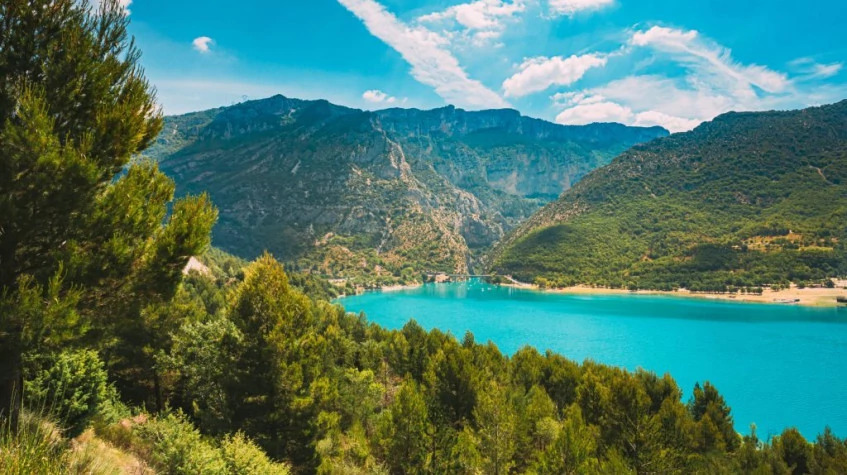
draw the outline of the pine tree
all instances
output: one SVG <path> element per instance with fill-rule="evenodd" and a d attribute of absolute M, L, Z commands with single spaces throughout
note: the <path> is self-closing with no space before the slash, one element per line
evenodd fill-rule
<path fill-rule="evenodd" d="M 418 385 L 410 379 L 404 383 L 387 413 L 382 426 L 382 438 L 386 461 L 389 465 L 392 473 L 403 473 L 407 474 L 422 473 L 426 471 L 431 429 L 428 418 L 427 406 Z"/>
<path fill-rule="evenodd" d="M 310 386 L 324 371 L 325 340 L 317 334 L 316 317 L 312 302 L 304 295 L 290 287 L 282 265 L 266 253 L 245 270 L 245 279 L 235 291 L 229 310 L 230 318 L 244 338 L 231 359 L 236 362 L 228 391 L 232 402 L 235 427 L 254 437 L 272 456 L 288 458 L 301 466 L 314 461 L 314 451 L 310 439 L 314 434 L 308 423 L 316 409 L 310 393 Z"/>
<path fill-rule="evenodd" d="M 509 473 L 514 464 L 515 445 L 517 418 L 513 407 L 508 398 L 508 391 L 493 380 L 486 389 L 480 393 L 478 403 L 474 411 L 474 415 L 478 428 L 477 433 L 480 443 L 480 453 L 483 457 L 485 472 L 496 475 Z"/>
<path fill-rule="evenodd" d="M 697 382 L 693 391 L 693 397 L 689 404 L 689 410 L 694 419 L 698 424 L 697 430 L 698 442 L 702 451 L 706 451 L 718 448 L 731 452 L 735 451 L 740 445 L 741 440 L 739 435 L 735 432 L 731 410 L 724 399 L 713 385 L 707 381 L 702 387 Z"/>
<path fill-rule="evenodd" d="M 98 339 L 109 361 L 109 351 L 121 346 L 121 336 L 114 331 L 138 316 L 144 306 L 169 299 L 175 291 L 188 258 L 208 245 L 210 228 L 217 215 L 205 196 L 177 201 L 168 217 L 174 186 L 151 162 L 126 166 L 155 139 L 162 126 L 153 91 L 138 64 L 140 54 L 127 34 L 128 18 L 115 0 L 104 1 L 99 11 L 78 0 L 4 0 L 0 2 L 0 305 L 0 409 L 15 418 L 21 403 L 22 354 L 44 351 L 82 336 Z M 45 321 L 67 331 L 46 331 Z M 41 291 L 39 311 L 32 296 Z"/>
<path fill-rule="evenodd" d="M 597 472 L 597 441 L 599 434 L 595 427 L 586 425 L 582 417 L 582 413 L 578 406 L 574 404 L 567 409 L 564 420 L 555 440 L 544 452 L 536 469 L 539 474 L 572 474 Z"/>

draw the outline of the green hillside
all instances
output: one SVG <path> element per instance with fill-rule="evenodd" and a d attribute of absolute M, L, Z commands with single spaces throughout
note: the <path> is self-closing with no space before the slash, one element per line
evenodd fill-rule
<path fill-rule="evenodd" d="M 416 280 L 423 271 L 467 272 L 494 242 L 593 169 L 603 165 L 631 145 L 667 134 L 660 128 L 632 128 L 614 124 L 567 127 L 524 117 L 512 110 L 469 112 L 451 107 L 428 111 L 401 109 L 367 112 L 333 105 L 325 101 L 305 101 L 278 96 L 219 109 L 166 118 L 162 134 L 147 154 L 159 160 L 161 169 L 176 180 L 178 194 L 208 192 L 221 213 L 213 234 L 214 245 L 249 259 L 268 249 L 296 269 L 365 282 L 389 282 Z"/>
<path fill-rule="evenodd" d="M 528 282 L 541 277 L 560 287 L 580 283 L 606 286 L 660 289 L 683 288 L 714 291 L 773 284 L 824 282 L 829 277 L 847 274 L 846 248 L 847 230 L 847 100 L 836 104 L 796 112 L 728 113 L 687 133 L 678 134 L 629 149 L 608 166 L 595 171 L 508 236 L 493 254 L 493 269 Z"/>

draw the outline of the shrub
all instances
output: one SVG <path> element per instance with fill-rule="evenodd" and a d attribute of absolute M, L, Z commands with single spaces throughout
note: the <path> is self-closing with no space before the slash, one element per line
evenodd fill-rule
<path fill-rule="evenodd" d="M 152 420 L 138 426 L 137 433 L 139 438 L 145 446 L 141 455 L 155 468 L 163 472 L 176 475 L 185 474 L 227 474 L 227 465 L 220 450 L 203 439 L 199 431 L 188 421 L 182 413 L 178 412 Z"/>
<path fill-rule="evenodd" d="M 272 461 L 257 445 L 241 433 L 237 433 L 232 436 L 228 436 L 222 441 L 221 451 L 229 473 L 233 475 L 286 475 L 290 473 L 289 467 L 285 464 Z"/>
<path fill-rule="evenodd" d="M 26 382 L 25 392 L 30 405 L 39 404 L 57 420 L 66 430 L 66 436 L 74 437 L 82 433 L 101 409 L 110 406 L 110 402 L 117 399 L 115 390 L 107 382 L 108 377 L 103 363 L 96 352 L 90 350 L 62 351 L 45 365 L 46 369 L 41 370 L 31 380 Z"/>

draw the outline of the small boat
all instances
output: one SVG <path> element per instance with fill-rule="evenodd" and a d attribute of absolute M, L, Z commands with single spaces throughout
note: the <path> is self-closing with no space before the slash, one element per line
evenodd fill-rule
<path fill-rule="evenodd" d="M 775 304 L 776 303 L 783 303 L 788 304 L 797 303 L 801 302 L 799 298 L 795 298 L 793 299 L 774 299 Z"/>
<path fill-rule="evenodd" d="M 841 297 L 837 297 L 836 300 L 839 304 L 842 304 L 847 305 L 847 296 L 839 296 Z"/>

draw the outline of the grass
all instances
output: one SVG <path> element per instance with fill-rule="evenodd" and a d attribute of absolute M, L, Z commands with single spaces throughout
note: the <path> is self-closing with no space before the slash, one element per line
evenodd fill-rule
<path fill-rule="evenodd" d="M 74 439 L 66 439 L 58 425 L 37 413 L 25 412 L 21 414 L 18 430 L 13 432 L 8 424 L 4 424 L 0 430 L 0 473 L 7 475 L 67 474 L 72 475 L 82 474 L 93 475 L 136 474 L 141 475 L 154 473 L 145 463 L 133 455 L 118 449 L 96 436 L 91 429 Z"/>

